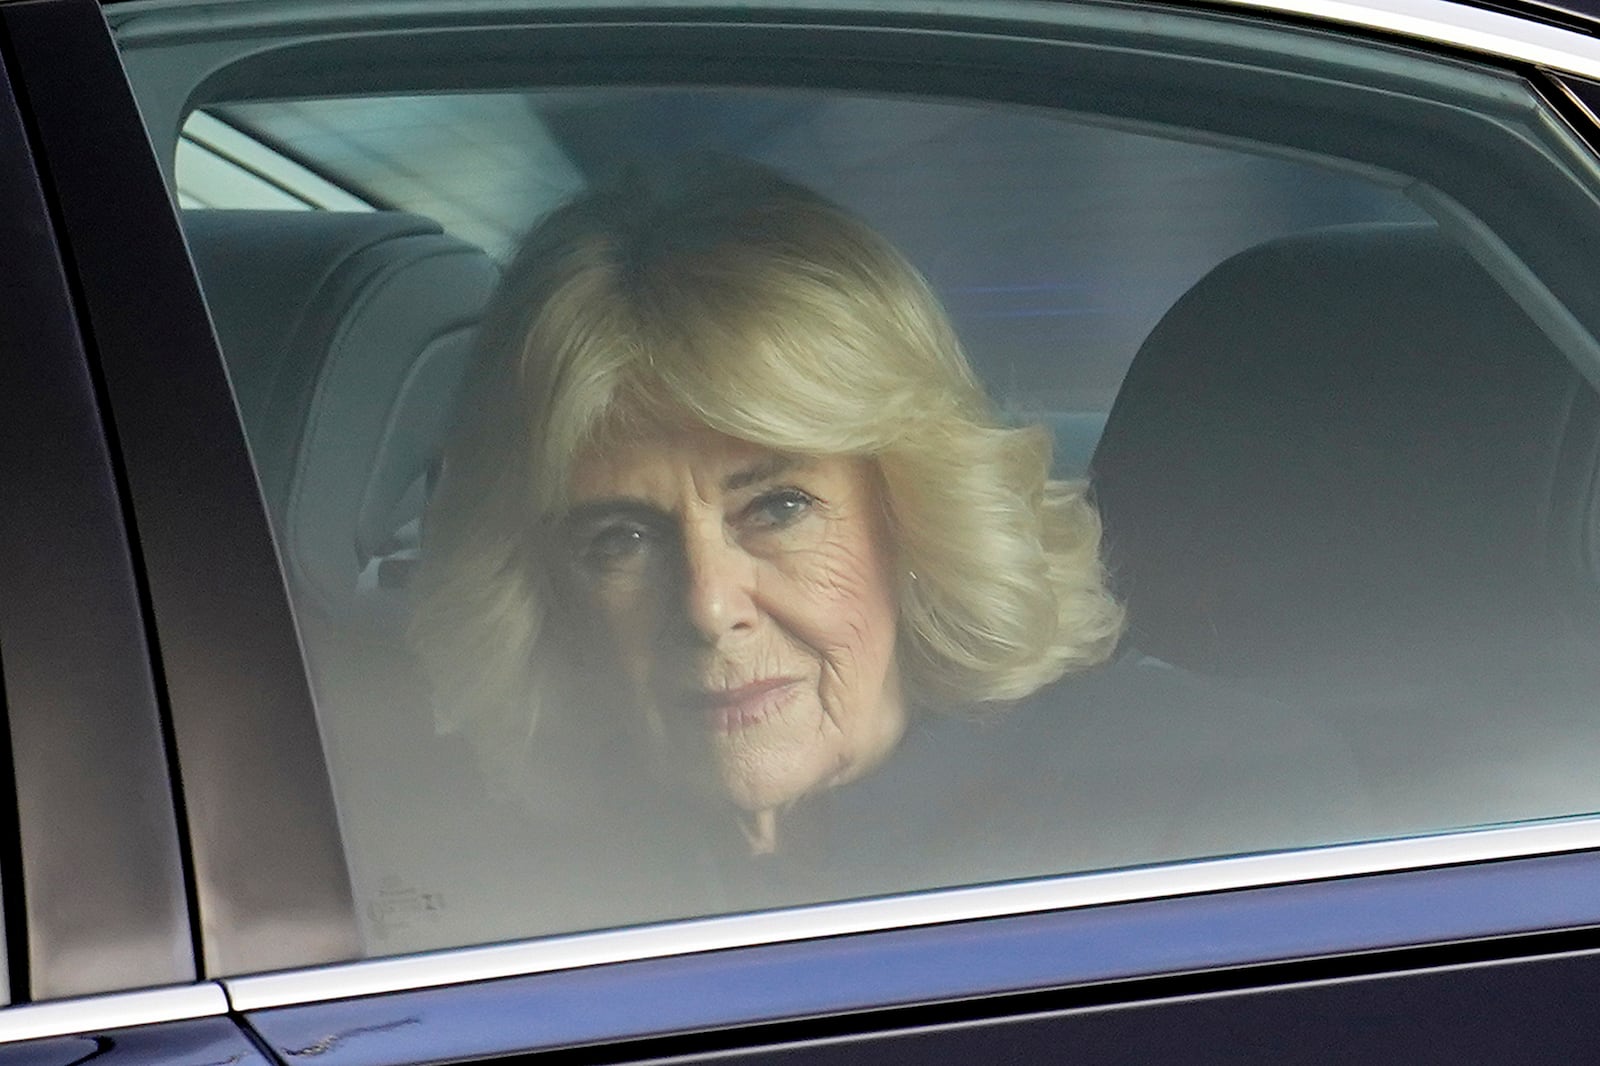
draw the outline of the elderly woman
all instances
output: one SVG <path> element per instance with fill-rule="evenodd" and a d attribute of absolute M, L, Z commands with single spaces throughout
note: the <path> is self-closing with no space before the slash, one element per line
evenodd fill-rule
<path fill-rule="evenodd" d="M 1038 871 L 994 868 L 991 835 L 1012 836 L 1040 871 L 1072 864 L 1037 843 L 1071 835 L 1062 787 L 1068 734 L 1053 726 L 1019 732 L 997 748 L 980 721 L 1024 704 L 1024 717 L 1065 720 L 1061 699 L 1027 698 L 1110 655 L 1123 619 L 1103 580 L 1097 518 L 1080 485 L 1049 480 L 1050 441 L 1043 429 L 1004 427 L 977 381 L 941 307 L 915 269 L 880 236 L 829 201 L 755 166 L 723 159 L 630 179 L 560 208 L 537 227 L 514 260 L 483 330 L 480 356 L 426 526 L 417 637 L 443 723 L 465 734 L 492 775 L 541 813 L 564 810 L 582 835 L 645 847 L 688 821 L 750 855 L 806 854 L 808 865 L 885 866 L 888 840 L 921 866 L 797 891 L 802 896 Z M 931 837 L 959 851 L 963 824 L 982 860 L 927 864 Z"/>

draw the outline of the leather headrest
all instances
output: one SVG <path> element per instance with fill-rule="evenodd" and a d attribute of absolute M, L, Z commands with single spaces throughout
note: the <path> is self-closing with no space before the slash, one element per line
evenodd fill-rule
<path fill-rule="evenodd" d="M 1438 676 L 1474 663 L 1539 654 L 1581 631 L 1592 648 L 1594 618 L 1581 596 L 1594 588 L 1595 391 L 1473 258 L 1428 226 L 1373 225 L 1315 232 L 1255 247 L 1216 267 L 1169 311 L 1137 354 L 1091 467 L 1116 583 L 1129 605 L 1133 642 L 1146 653 L 1199 671 L 1265 677 L 1325 671 L 1392 677 Z"/>
<path fill-rule="evenodd" d="M 421 511 L 421 484 L 441 441 L 480 311 L 497 281 L 497 269 L 481 250 L 443 233 L 431 220 L 393 212 L 189 211 L 185 226 L 212 313 L 286 568 L 300 598 L 334 614 L 352 602 L 359 575 L 378 557 L 396 548 L 395 537 Z"/>

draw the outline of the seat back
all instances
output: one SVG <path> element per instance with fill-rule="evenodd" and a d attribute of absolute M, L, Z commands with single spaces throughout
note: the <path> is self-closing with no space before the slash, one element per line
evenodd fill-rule
<path fill-rule="evenodd" d="M 1348 732 L 1399 831 L 1600 809 L 1600 740 L 1595 488 L 1600 415 L 1595 389 L 1473 258 L 1430 226 L 1381 225 L 1328 230 L 1262 244 L 1220 265 L 1172 307 L 1137 354 L 1091 466 L 1115 580 L 1129 608 L 1132 643 L 1163 661 L 1292 697 Z"/>
<path fill-rule="evenodd" d="M 270 513 L 305 652 L 368 951 L 381 954 L 487 940 L 513 933 L 525 916 L 505 912 L 514 894 L 483 891 L 501 875 L 486 872 L 485 856 L 516 854 L 517 820 L 491 803 L 475 764 L 458 738 L 437 735 L 427 688 L 403 638 L 409 603 L 403 581 L 430 479 L 470 355 L 476 322 L 499 274 L 484 252 L 445 234 L 428 219 L 396 213 L 194 211 L 184 219 Z"/>
<path fill-rule="evenodd" d="M 405 551 L 421 509 L 429 466 L 437 454 L 469 354 L 473 328 L 498 275 L 485 253 L 444 233 L 430 220 L 393 212 L 191 211 L 185 217 L 186 230 L 212 313 L 297 608 L 348 621 L 352 610 L 371 612 L 373 603 L 358 603 L 364 573 L 372 586 L 380 560 Z"/>

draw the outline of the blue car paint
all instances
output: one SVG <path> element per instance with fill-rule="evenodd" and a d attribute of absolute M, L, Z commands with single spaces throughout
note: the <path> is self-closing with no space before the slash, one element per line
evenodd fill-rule
<path fill-rule="evenodd" d="M 285 1061 L 334 1066 L 379 1066 L 500 1054 L 984 995 L 1600 924 L 1600 853 L 1571 854 L 1144 902 L 652 960 L 252 1013 L 247 1020 Z"/>
<path fill-rule="evenodd" d="M 70 1066 L 91 1062 L 96 1066 L 274 1066 L 232 1018 L 211 1017 L 150 1026 L 51 1038 L 0 1046 L 0 1066 Z"/>

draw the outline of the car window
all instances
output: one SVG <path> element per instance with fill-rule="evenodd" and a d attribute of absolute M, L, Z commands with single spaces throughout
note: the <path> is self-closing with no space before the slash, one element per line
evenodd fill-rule
<path fill-rule="evenodd" d="M 1178 295 L 1226 256 L 1272 237 L 1343 222 L 1422 221 L 1428 216 L 1397 191 L 1325 168 L 1069 121 L 1041 112 L 928 101 L 748 91 L 603 91 L 342 99 L 220 105 L 231 127 L 260 136 L 398 209 L 422 215 L 503 263 L 537 220 L 629 161 L 710 151 L 758 161 L 834 199 L 858 214 L 904 251 L 937 291 L 991 396 L 1007 413 L 1052 424 L 1062 476 L 1082 476 L 1102 421 L 1136 347 Z"/>
<path fill-rule="evenodd" d="M 1585 294 L 1596 168 L 1517 77 L 1308 32 L 1176 15 L 1156 33 L 1093 7 L 1070 35 L 1078 64 L 1007 90 L 924 71 L 890 87 L 737 67 L 721 75 L 557 76 L 466 29 L 386 45 L 369 72 L 325 73 L 340 44 L 310 37 L 246 56 L 190 93 L 185 129 L 228 128 L 379 210 L 204 209 L 184 214 L 295 608 L 364 937 L 374 955 L 886 894 L 1396 838 L 1596 812 L 1594 454 L 1599 313 Z M 145 105 L 165 123 L 168 91 L 148 88 Z M 128 38 L 130 72 L 159 70 Z"/>
<path fill-rule="evenodd" d="M 184 123 L 172 162 L 179 205 L 185 209 L 370 210 L 372 205 L 267 144 L 206 113 L 196 112 Z"/>

